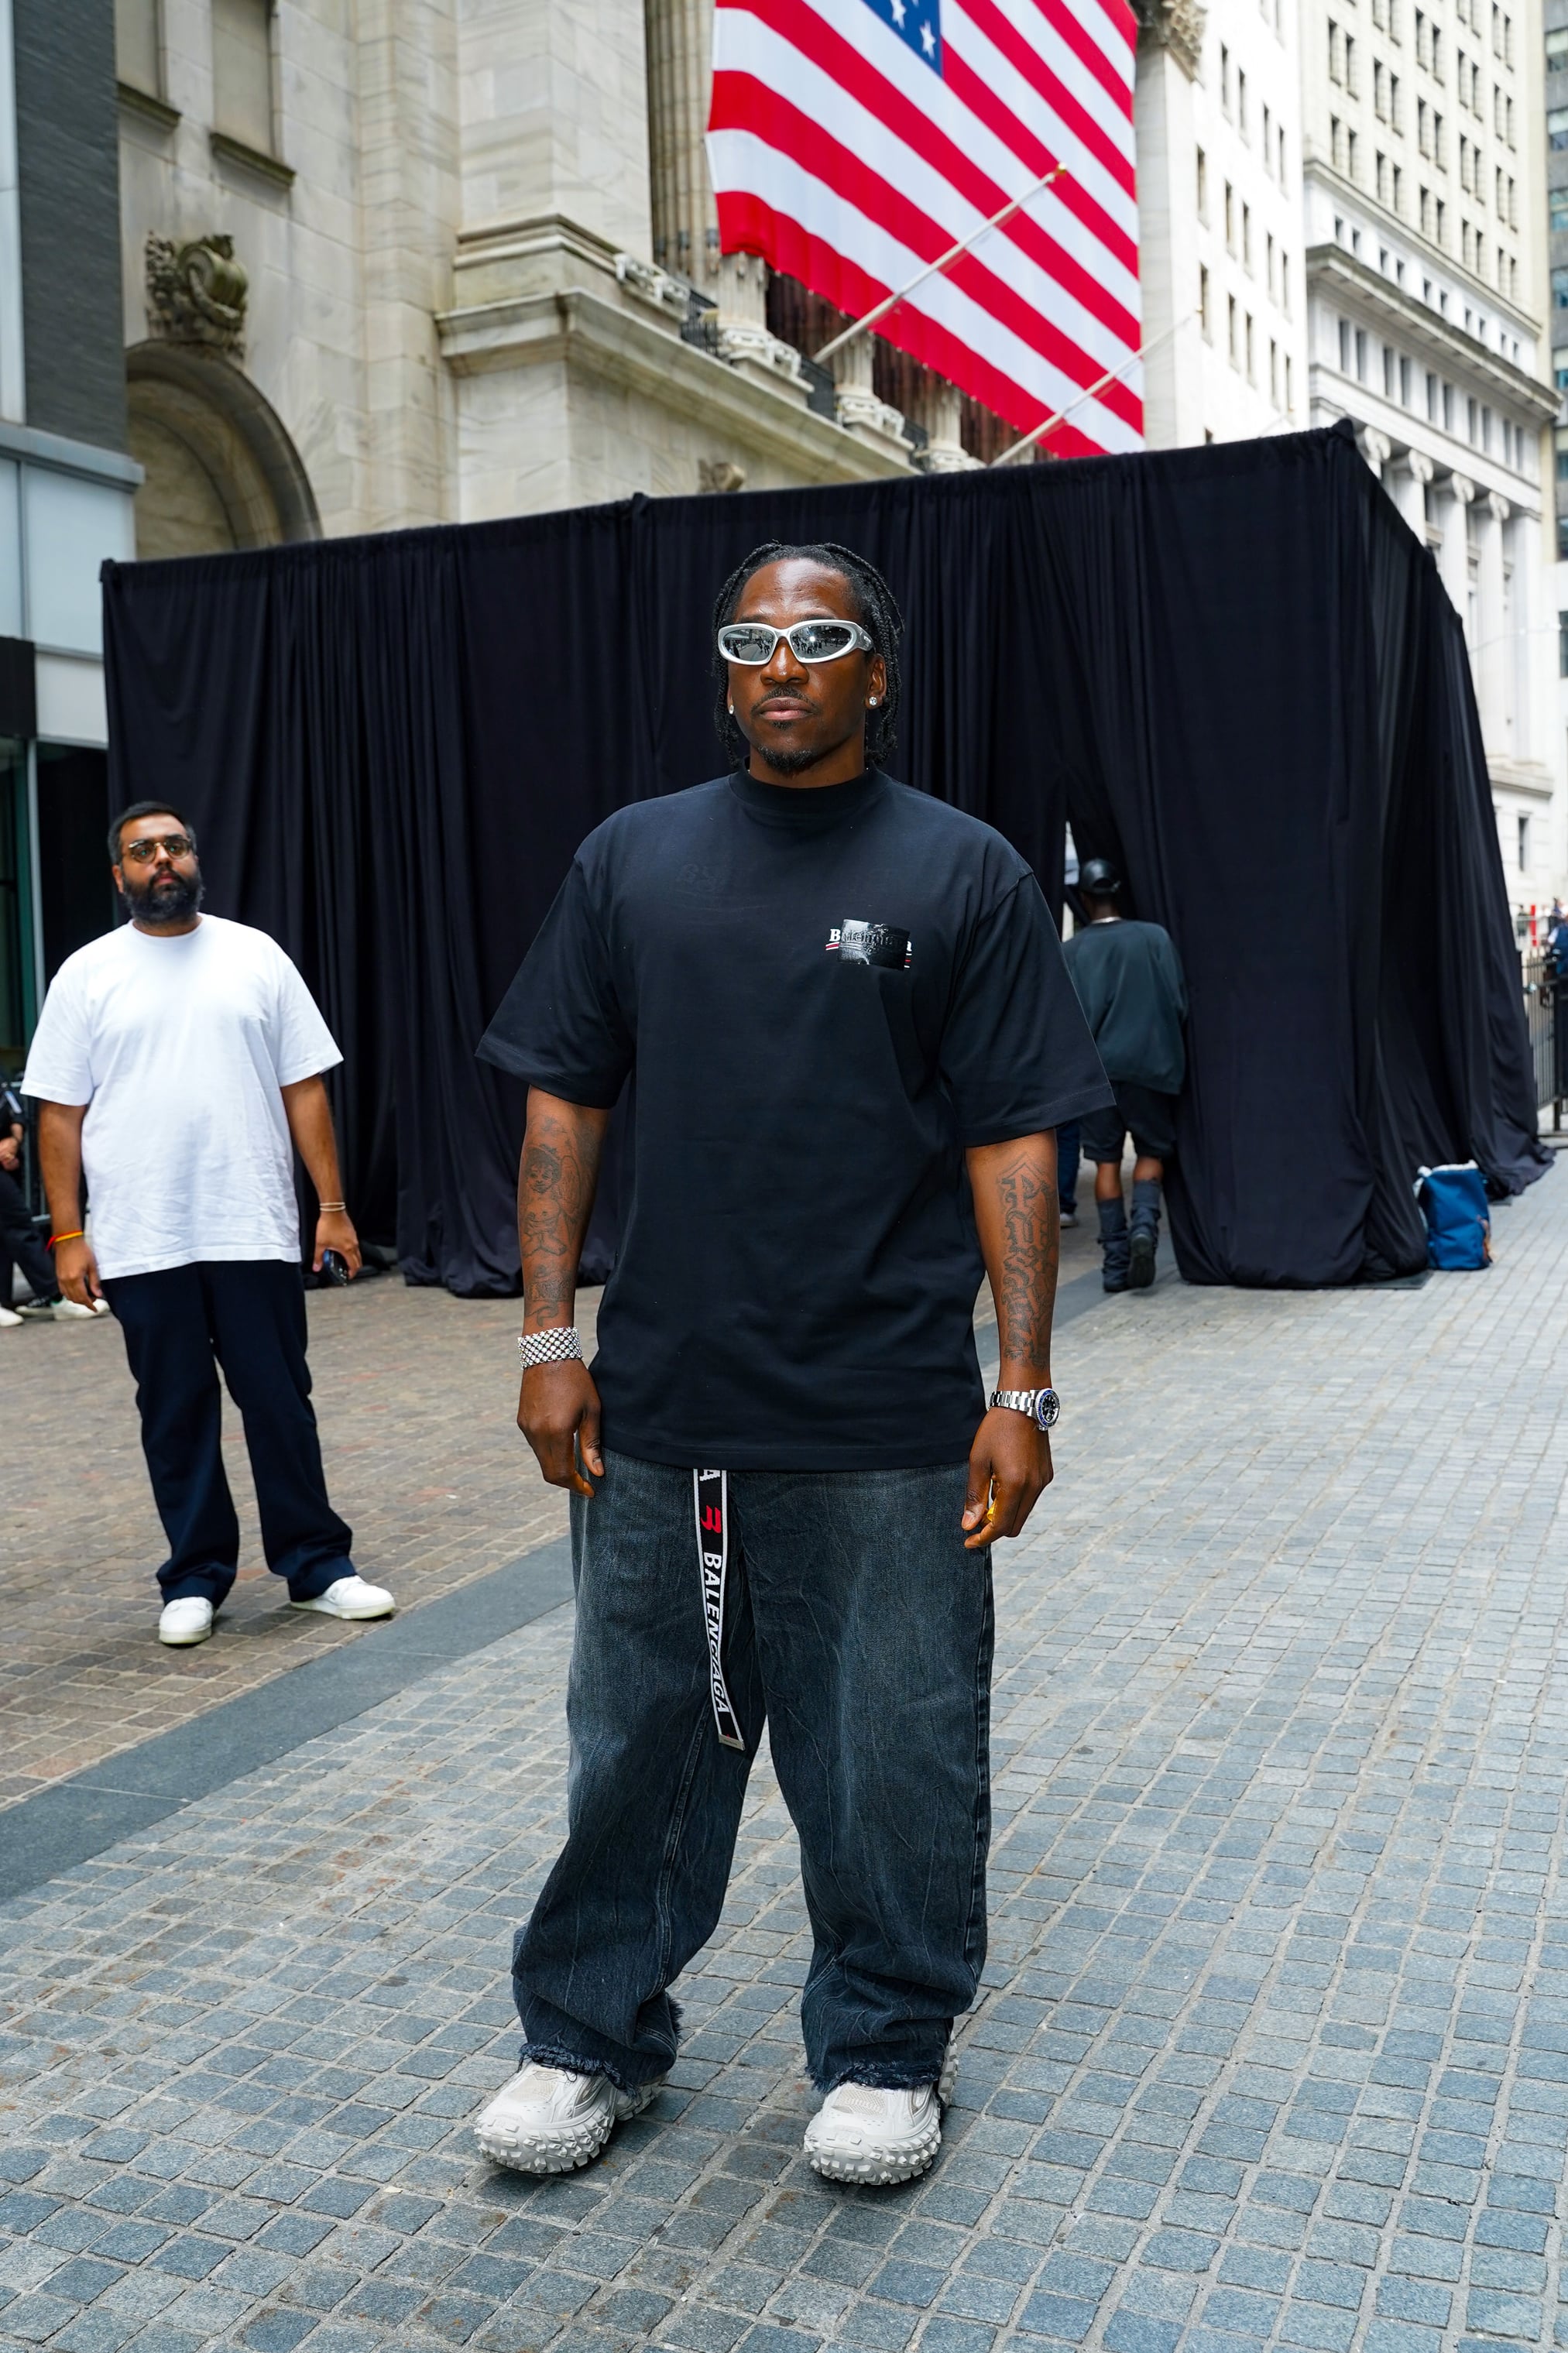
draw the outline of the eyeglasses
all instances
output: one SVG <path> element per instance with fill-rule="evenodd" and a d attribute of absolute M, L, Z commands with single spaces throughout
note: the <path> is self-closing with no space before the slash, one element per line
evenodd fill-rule
<path fill-rule="evenodd" d="M 196 847 L 194 839 L 189 834 L 178 833 L 158 838 L 142 838 L 122 845 L 122 861 L 129 860 L 138 864 L 146 864 L 153 860 L 160 849 L 164 849 L 172 860 L 193 855 Z"/>
<path fill-rule="evenodd" d="M 804 619 L 783 631 L 758 622 L 732 623 L 718 629 L 717 648 L 725 660 L 743 666 L 764 667 L 771 659 L 780 638 L 784 638 L 798 661 L 809 665 L 833 660 L 857 649 L 874 651 L 874 641 L 863 628 L 851 621 L 834 618 Z"/>

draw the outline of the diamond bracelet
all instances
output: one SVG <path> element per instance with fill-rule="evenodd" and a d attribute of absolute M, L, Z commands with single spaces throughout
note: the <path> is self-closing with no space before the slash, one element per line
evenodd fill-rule
<path fill-rule="evenodd" d="M 574 1326 L 553 1327 L 520 1336 L 518 1342 L 519 1356 L 524 1369 L 551 1362 L 582 1360 L 583 1353 L 580 1336 Z"/>

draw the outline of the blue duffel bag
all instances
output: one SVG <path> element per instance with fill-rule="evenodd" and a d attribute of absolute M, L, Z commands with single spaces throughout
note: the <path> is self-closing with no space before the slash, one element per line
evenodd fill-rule
<path fill-rule="evenodd" d="M 1473 1271 L 1490 1265 L 1490 1223 L 1484 1177 L 1474 1163 L 1423 1167 L 1418 1171 L 1415 1190 L 1425 1214 L 1427 1229 L 1427 1261 L 1430 1268 L 1450 1271 Z"/>

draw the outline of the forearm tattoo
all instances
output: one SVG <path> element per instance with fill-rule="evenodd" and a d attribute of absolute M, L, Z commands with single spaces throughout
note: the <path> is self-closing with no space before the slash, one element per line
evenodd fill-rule
<path fill-rule="evenodd" d="M 518 1226 L 524 1293 L 524 1325 L 530 1329 L 557 1322 L 572 1314 L 581 1248 L 593 1204 L 603 1139 L 598 1124 L 575 1124 L 554 1113 L 530 1116 L 520 1168 L 518 1197 Z"/>
<path fill-rule="evenodd" d="M 1023 1151 L 997 1169 L 995 1180 L 1003 1229 L 997 1303 L 1001 1359 L 1043 1369 L 1047 1361 L 1059 1253 L 1059 1204 L 1056 1186 L 1033 1155 Z"/>

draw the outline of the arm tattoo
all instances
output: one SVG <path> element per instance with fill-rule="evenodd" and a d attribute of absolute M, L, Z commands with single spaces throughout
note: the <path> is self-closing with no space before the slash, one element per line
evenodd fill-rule
<path fill-rule="evenodd" d="M 1001 1360 L 1043 1367 L 1047 1362 L 1059 1251 L 1059 1204 L 1055 1183 L 1046 1180 L 1035 1157 L 1025 1150 L 996 1170 L 995 1183 L 1003 1231 L 996 1300 Z"/>
<path fill-rule="evenodd" d="M 573 1310 L 580 1250 L 592 1208 L 602 1148 L 603 1117 L 596 1113 L 577 1120 L 556 1109 L 531 1108 L 520 1168 L 518 1193 L 518 1229 L 524 1293 L 524 1329 L 532 1330 L 570 1317 Z"/>

